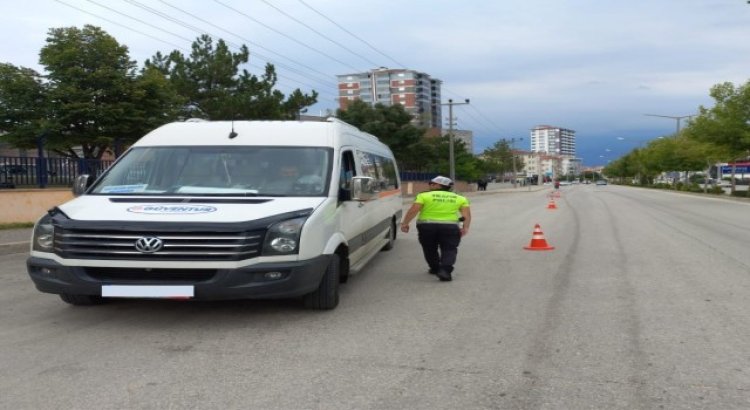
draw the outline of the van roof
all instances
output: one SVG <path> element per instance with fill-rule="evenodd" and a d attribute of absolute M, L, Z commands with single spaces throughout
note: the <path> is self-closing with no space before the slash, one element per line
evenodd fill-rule
<path fill-rule="evenodd" d="M 334 145 L 334 138 L 345 131 L 366 139 L 370 143 L 381 144 L 375 136 L 359 131 L 356 127 L 335 118 L 329 118 L 326 122 L 316 121 L 193 121 L 168 123 L 150 132 L 136 142 L 133 146 L 158 146 L 233 145 L 242 146 L 246 145 L 317 146 L 329 147 Z M 229 138 L 232 131 L 237 134 L 234 138 Z"/>

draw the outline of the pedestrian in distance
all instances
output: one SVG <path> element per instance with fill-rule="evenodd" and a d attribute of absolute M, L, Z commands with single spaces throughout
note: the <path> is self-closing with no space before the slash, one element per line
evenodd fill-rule
<path fill-rule="evenodd" d="M 451 281 L 460 242 L 462 237 L 468 234 L 471 221 L 470 205 L 468 199 L 451 191 L 454 182 L 448 177 L 438 176 L 429 181 L 429 191 L 423 192 L 417 195 L 414 202 L 404 217 L 401 224 L 401 232 L 409 233 L 409 224 L 416 217 L 416 224 L 419 242 L 422 247 L 424 257 L 429 267 L 429 274 L 435 274 L 442 281 Z"/>

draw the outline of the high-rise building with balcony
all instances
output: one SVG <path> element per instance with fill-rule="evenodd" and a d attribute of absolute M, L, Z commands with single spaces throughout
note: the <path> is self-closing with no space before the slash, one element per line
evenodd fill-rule
<path fill-rule="evenodd" d="M 418 126 L 429 128 L 441 128 L 442 121 L 441 108 L 441 81 L 430 77 L 428 74 L 412 70 L 402 69 L 390 69 L 382 67 L 365 73 L 337 75 L 339 95 L 339 108 L 345 109 L 350 102 L 356 100 L 361 100 L 372 105 L 379 103 L 388 106 L 400 103 L 413 117 L 412 123 Z"/>
<path fill-rule="evenodd" d="M 549 155 L 571 156 L 575 157 L 576 152 L 575 145 L 575 131 L 573 130 L 547 125 L 540 125 L 533 128 L 530 133 L 531 152 L 545 153 Z"/>

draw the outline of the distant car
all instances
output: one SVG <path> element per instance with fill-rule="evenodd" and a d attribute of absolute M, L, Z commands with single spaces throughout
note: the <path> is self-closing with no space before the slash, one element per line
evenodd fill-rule
<path fill-rule="evenodd" d="M 3 165 L 1 166 L 0 167 L 0 173 L 11 175 L 16 175 L 25 174 L 28 172 L 27 168 L 21 165 Z"/>
<path fill-rule="evenodd" d="M 607 185 L 607 181 L 605 180 L 597 180 L 596 183 L 596 185 Z"/>

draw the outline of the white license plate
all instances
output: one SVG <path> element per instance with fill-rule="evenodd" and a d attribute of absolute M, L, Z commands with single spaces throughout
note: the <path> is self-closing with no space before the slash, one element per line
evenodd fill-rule
<path fill-rule="evenodd" d="M 102 285 L 102 297 L 122 297 L 145 298 L 190 298 L 194 297 L 194 287 L 190 285 L 176 286 L 156 286 Z"/>

